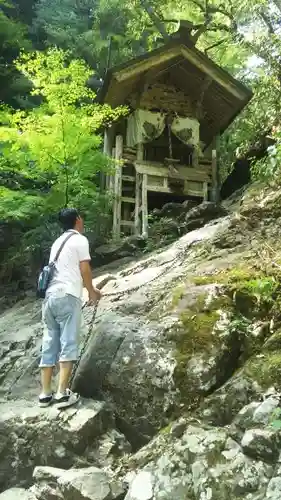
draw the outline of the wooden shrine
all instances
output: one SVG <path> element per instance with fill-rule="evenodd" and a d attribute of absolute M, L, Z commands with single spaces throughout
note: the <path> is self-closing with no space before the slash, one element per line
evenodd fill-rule
<path fill-rule="evenodd" d="M 107 176 L 105 186 L 114 192 L 113 227 L 113 235 L 117 238 L 122 234 L 140 234 L 147 235 L 149 206 L 148 199 L 160 193 L 170 195 L 172 199 L 177 197 L 204 200 L 217 200 L 219 195 L 219 171 L 217 159 L 218 139 L 251 98 L 252 92 L 194 47 L 188 32 L 182 26 L 178 33 L 171 37 L 170 41 L 158 49 L 109 70 L 99 96 L 99 100 L 114 107 L 125 105 L 130 109 L 130 114 L 106 130 L 104 137 L 104 152 L 116 160 L 115 176 Z"/>

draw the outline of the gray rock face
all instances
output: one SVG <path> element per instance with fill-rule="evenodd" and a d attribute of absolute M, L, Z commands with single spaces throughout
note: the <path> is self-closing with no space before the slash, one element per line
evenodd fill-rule
<path fill-rule="evenodd" d="M 83 401 L 80 406 L 68 409 L 64 412 L 60 412 L 54 408 L 43 410 L 33 405 L 21 402 L 16 405 L 12 404 L 1 405 L 0 428 L 0 486 L 2 490 L 10 486 L 21 484 L 27 485 L 31 483 L 32 472 L 35 466 L 48 464 L 55 467 L 68 468 L 74 466 L 85 466 L 93 463 L 100 466 L 110 463 L 111 455 L 121 456 L 126 451 L 130 451 L 129 445 L 121 434 L 112 430 L 114 423 L 113 415 L 103 402 Z"/>
<path fill-rule="evenodd" d="M 36 497 L 32 494 L 33 493 L 22 488 L 12 488 L 2 493 L 0 493 L 0 500 L 36 500 Z"/>
<path fill-rule="evenodd" d="M 153 497 L 154 484 L 154 480 L 153 476 L 150 471 L 141 471 L 133 480 L 130 486 L 129 491 L 124 500 L 151 500 Z"/>
<path fill-rule="evenodd" d="M 9 500 L 11 495 L 40 500 L 249 500 L 281 500 L 281 446 L 279 424 L 271 425 L 272 420 L 280 418 L 280 395 L 273 391 L 265 393 L 266 389 L 279 383 L 281 357 L 277 342 L 280 311 L 271 311 L 261 295 L 250 296 L 253 307 L 247 316 L 247 283 L 253 288 L 258 280 L 252 278 L 252 269 L 244 268 L 253 257 L 252 245 L 260 249 L 256 231 L 267 200 L 271 199 L 263 230 L 267 231 L 270 211 L 273 207 L 270 193 L 265 194 L 256 210 L 244 200 L 242 204 L 243 217 L 231 215 L 189 233 L 165 250 L 133 263 L 115 274 L 116 279 L 107 283 L 95 318 L 93 333 L 75 379 L 75 388 L 88 397 L 102 396 L 104 401 L 82 401 L 80 406 L 59 413 L 53 408 L 43 411 L 34 405 L 39 385 L 36 363 L 41 336 L 40 304 L 31 301 L 20 304 L 0 317 L 0 384 L 1 395 L 0 436 L 0 486 Z M 219 206 L 198 207 L 183 217 L 182 224 L 201 224 L 208 210 L 215 216 L 224 215 Z M 93 309 L 85 310 L 84 336 L 92 319 Z M 19 400 L 6 401 L 7 390 L 12 382 L 17 382 L 11 394 Z M 234 288 L 241 277 L 242 291 Z M 277 222 L 271 233 L 279 231 Z M 25 488 L 11 491 L 11 487 Z"/>
<path fill-rule="evenodd" d="M 44 500 L 53 496 L 53 498 L 68 500 L 78 499 L 81 500 L 117 500 L 124 496 L 124 490 L 121 484 L 113 480 L 103 471 L 95 467 L 90 467 L 82 469 L 77 469 L 65 470 L 48 467 L 36 467 L 34 471 L 34 476 L 35 484 L 29 491 L 35 495 L 38 500 Z"/>
<path fill-rule="evenodd" d="M 156 256 L 131 267 L 120 276 L 115 283 L 109 283 L 104 290 L 105 297 L 99 307 L 95 324 L 95 333 L 81 362 L 74 386 L 76 390 L 86 397 L 95 397 L 100 394 L 106 395 L 114 404 L 124 427 L 131 437 L 138 436 L 139 443 L 145 442 L 160 428 L 166 425 L 181 406 L 189 405 L 199 397 L 222 383 L 235 368 L 235 358 L 240 354 L 235 331 L 227 333 L 228 317 L 219 313 L 220 306 L 210 305 L 215 299 L 217 286 L 194 287 L 187 281 L 175 286 L 175 281 L 180 282 L 194 267 L 196 247 L 190 246 L 204 238 L 210 238 L 218 228 L 211 226 L 187 235 L 169 249 Z M 210 324 L 207 328 L 210 341 L 206 350 L 190 346 L 188 337 L 193 335 L 193 323 L 199 310 L 203 321 Z M 110 293 L 115 294 L 110 301 Z"/>
<path fill-rule="evenodd" d="M 207 425 L 204 416 L 204 405 L 198 412 L 198 418 L 182 418 L 168 427 L 124 464 L 123 469 L 119 470 L 119 476 L 124 469 L 124 481 L 130 486 L 125 500 L 181 500 L 185 498 L 193 500 L 211 499 L 218 500 L 238 500 L 242 498 L 246 500 L 260 500 L 281 498 L 281 470 L 280 466 L 281 436 L 280 432 L 269 425 L 274 410 L 279 400 L 279 394 L 273 391 L 262 401 L 253 401 L 241 409 L 231 420 L 231 425 L 223 428 Z M 233 438 L 235 428 L 241 430 Z M 208 404 L 212 404 L 211 396 Z M 227 394 L 227 384 L 224 392 Z M 260 428 L 254 428 L 259 423 Z M 248 430 L 242 432 L 243 427 Z"/>
<path fill-rule="evenodd" d="M 211 202 L 203 202 L 203 203 L 195 207 L 188 212 L 185 217 L 185 223 L 184 225 L 185 229 L 191 231 L 200 227 L 214 219 L 228 215 L 226 209 L 219 204 Z"/>
<path fill-rule="evenodd" d="M 134 456 L 132 463 L 134 467 L 126 477 L 130 485 L 126 500 L 181 500 L 185 498 L 197 500 L 213 499 L 217 500 L 238 499 L 256 500 L 264 498 L 271 478 L 274 471 L 274 467 L 259 460 L 254 460 L 246 456 L 239 444 L 232 440 L 225 429 L 203 427 L 187 422 L 185 431 L 179 439 L 175 439 L 171 434 L 159 436 L 150 444 Z M 143 485 L 141 490 L 139 484 Z"/>
<path fill-rule="evenodd" d="M 40 346 L 42 333 L 41 316 L 41 303 L 37 301 L 26 300 L 26 301 L 10 309 L 0 316 L 0 396 L 7 393 L 11 385 L 18 380 L 18 382 L 15 386 L 14 391 L 15 396 L 22 397 L 23 392 L 30 395 L 35 394 L 38 390 L 39 383 L 38 364 L 37 359 L 40 352 Z"/>
<path fill-rule="evenodd" d="M 244 453 L 255 458 L 271 463 L 276 461 L 279 455 L 280 446 L 281 442 L 281 437 L 279 433 L 270 430 L 260 429 L 252 429 L 245 432 L 241 444 Z"/>
<path fill-rule="evenodd" d="M 142 237 L 132 236 L 118 242 L 103 245 L 95 249 L 94 253 L 92 257 L 94 266 L 98 266 L 105 265 L 113 261 L 128 257 L 131 257 L 139 252 L 145 245 L 145 241 Z"/>

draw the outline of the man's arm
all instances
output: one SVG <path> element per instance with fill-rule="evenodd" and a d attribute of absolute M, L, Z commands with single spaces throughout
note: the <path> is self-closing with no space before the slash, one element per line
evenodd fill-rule
<path fill-rule="evenodd" d="M 89 303 L 95 303 L 100 299 L 101 295 L 101 294 L 100 290 L 99 290 L 93 286 L 92 279 L 92 271 L 90 266 L 90 262 L 87 260 L 80 262 L 80 270 L 83 281 L 89 295 Z"/>
<path fill-rule="evenodd" d="M 79 244 L 77 248 L 80 268 L 81 275 L 85 286 L 88 292 L 89 296 L 89 305 L 96 303 L 101 297 L 101 293 L 98 289 L 93 286 L 92 281 L 92 272 L 90 264 L 91 259 L 89 249 L 89 243 L 86 237 L 80 237 L 79 240 Z"/>

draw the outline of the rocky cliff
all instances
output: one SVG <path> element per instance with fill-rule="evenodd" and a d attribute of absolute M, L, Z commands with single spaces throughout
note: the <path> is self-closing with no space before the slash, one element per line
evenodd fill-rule
<path fill-rule="evenodd" d="M 43 410 L 36 407 L 39 378 L 37 363 L 41 338 L 40 303 L 30 299 L 18 304 L 0 316 L 0 492 L 0 500 L 32 499 L 45 500 L 239 500 L 281 500 L 281 417 L 279 387 L 281 376 L 281 294 L 278 246 L 281 233 L 281 190 L 254 185 L 249 190 L 226 201 L 223 207 L 203 205 L 184 214 L 185 234 L 171 245 L 129 263 L 110 267 L 110 278 L 106 269 L 98 279 L 107 281 L 94 321 L 93 331 L 74 380 L 74 386 L 84 397 L 78 407 L 59 412 L 54 408 Z M 82 345 L 93 318 L 93 310 L 86 309 L 81 341 Z M 179 228 L 183 223 L 182 209 L 180 215 Z"/>

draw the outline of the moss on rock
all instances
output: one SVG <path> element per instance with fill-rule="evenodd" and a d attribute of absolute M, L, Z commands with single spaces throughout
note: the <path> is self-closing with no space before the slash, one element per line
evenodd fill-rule
<path fill-rule="evenodd" d="M 236 268 L 227 269 L 211 275 L 203 276 L 196 276 L 193 281 L 197 285 L 216 283 L 224 287 L 227 294 L 233 299 L 236 310 L 248 318 L 266 318 L 269 314 L 275 312 L 278 316 L 279 305 L 281 305 L 281 293 L 279 282 L 280 282 L 278 272 L 272 273 L 270 276 L 257 267 L 242 265 Z"/>
<path fill-rule="evenodd" d="M 222 295 L 213 295 L 214 290 L 209 288 L 204 287 L 204 291 L 198 294 L 195 302 L 183 309 L 182 307 L 185 302 L 184 293 L 176 294 L 179 298 L 177 305 L 177 310 L 179 317 L 179 322 L 169 334 L 169 339 L 175 344 L 174 355 L 176 366 L 174 372 L 174 378 L 175 384 L 180 393 L 182 402 L 190 409 L 196 407 L 199 403 L 203 395 L 199 381 L 192 376 L 192 371 L 188 370 L 189 362 L 198 355 L 206 360 L 206 367 L 208 367 L 209 360 L 219 352 L 219 346 L 224 342 L 216 330 L 216 326 L 221 317 L 222 310 L 230 309 L 231 305 L 231 301 L 228 296 Z"/>
<path fill-rule="evenodd" d="M 244 369 L 247 376 L 255 380 L 263 389 L 267 389 L 272 386 L 277 386 L 275 387 L 280 388 L 281 382 L 281 353 L 279 350 L 268 353 L 259 355 L 254 358 L 249 360 Z"/>
<path fill-rule="evenodd" d="M 263 352 L 267 352 L 270 353 L 276 351 L 280 351 L 281 353 L 281 330 L 279 330 L 272 335 L 271 335 L 265 343 L 263 347 Z"/>
<path fill-rule="evenodd" d="M 220 284 L 225 285 L 235 284 L 243 282 L 247 282 L 251 280 L 260 276 L 260 272 L 253 268 L 249 267 L 245 265 L 241 265 L 236 268 L 226 269 L 220 271 L 215 273 L 202 276 L 195 276 L 192 281 L 197 285 L 209 284 L 216 283 Z"/>
<path fill-rule="evenodd" d="M 191 311 L 184 311 L 180 317 L 183 328 L 181 333 L 177 339 L 177 347 L 186 352 L 189 351 L 192 353 L 203 350 L 204 351 L 215 342 L 216 337 L 212 335 L 215 326 L 221 315 L 216 311 L 203 311 L 195 314 Z"/>

